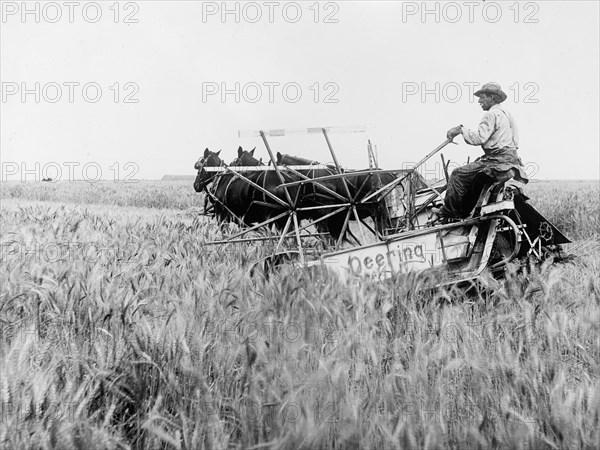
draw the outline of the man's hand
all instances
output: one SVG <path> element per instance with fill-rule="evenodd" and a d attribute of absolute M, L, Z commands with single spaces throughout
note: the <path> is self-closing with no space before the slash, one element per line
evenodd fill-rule
<path fill-rule="evenodd" d="M 447 135 L 447 139 L 452 140 L 457 136 L 461 134 L 461 131 L 462 125 L 459 125 L 448 130 Z"/>

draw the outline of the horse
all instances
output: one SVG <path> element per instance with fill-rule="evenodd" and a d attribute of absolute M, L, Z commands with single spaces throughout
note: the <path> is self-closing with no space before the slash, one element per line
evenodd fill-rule
<path fill-rule="evenodd" d="M 202 157 L 195 163 L 194 168 L 198 171 L 193 186 L 195 191 L 199 193 L 206 189 L 207 185 L 213 182 L 215 177 L 217 176 L 217 171 L 211 175 L 205 170 L 205 167 L 220 167 L 224 165 L 223 161 L 219 157 L 221 150 L 217 152 L 212 152 L 207 148 L 206 148 Z"/>
<path fill-rule="evenodd" d="M 212 183 L 217 175 L 217 171 L 211 175 L 203 168 L 208 167 L 219 167 L 224 164 L 219 155 L 222 151 L 212 152 L 207 148 L 206 148 L 202 157 L 198 159 L 194 166 L 197 171 L 197 175 L 194 181 L 193 186 L 194 190 L 199 193 L 205 190 L 206 194 L 204 200 L 204 213 L 207 214 L 209 210 L 209 206 L 210 194 L 207 188 L 208 185 Z"/>
<path fill-rule="evenodd" d="M 211 152 L 207 147 L 202 157 L 196 162 L 194 167 L 198 171 L 194 184 L 194 188 L 196 192 L 206 191 L 205 206 L 205 212 L 207 209 L 207 202 L 212 202 L 215 215 L 219 223 L 228 222 L 236 222 L 241 225 L 247 225 L 245 217 L 250 194 L 246 188 L 247 183 L 241 184 L 239 178 L 229 172 L 208 172 L 205 167 L 226 167 L 225 163 L 219 156 L 221 151 L 217 152 Z M 238 157 L 232 161 L 231 166 L 254 165 L 254 161 L 242 161 L 241 156 L 244 151 L 240 146 L 238 149 Z M 253 154 L 255 148 L 246 154 Z M 238 195 L 230 195 L 233 191 Z M 255 166 L 260 162 L 257 160 Z M 211 189 L 207 187 L 212 184 Z"/>
<path fill-rule="evenodd" d="M 224 161 L 219 157 L 221 150 L 217 152 L 212 152 L 207 148 L 206 148 L 202 157 L 195 163 L 194 167 L 198 172 L 193 187 L 196 192 L 201 192 L 220 175 L 217 171 L 210 175 L 205 169 L 205 167 L 224 167 L 225 165 Z M 238 149 L 238 157 L 231 162 L 230 166 L 255 165 L 262 165 L 262 159 L 258 160 L 250 159 L 245 162 L 241 160 L 241 157 L 244 153 L 252 158 L 255 148 L 249 152 L 243 150 L 241 146 Z"/>
<path fill-rule="evenodd" d="M 344 203 L 353 203 L 360 219 L 372 217 L 374 221 L 380 220 L 386 213 L 385 205 L 375 200 L 366 204 L 357 203 L 364 197 L 395 178 L 394 174 L 379 174 L 375 176 L 367 174 L 349 175 L 346 179 L 346 187 L 342 179 L 324 180 L 317 183 L 307 183 L 286 188 L 280 187 L 281 180 L 275 171 L 261 171 L 240 173 L 248 180 L 239 178 L 231 173 L 205 171 L 205 167 L 225 167 L 224 161 L 219 157 L 220 152 L 212 152 L 205 148 L 203 157 L 196 162 L 195 167 L 198 171 L 194 186 L 196 192 L 207 191 L 207 197 L 213 204 L 218 222 L 235 221 L 241 225 L 250 226 L 273 218 L 289 209 L 333 205 L 328 208 L 321 208 L 297 211 L 298 220 L 316 220 L 336 210 L 335 204 Z M 280 172 L 285 183 L 306 178 L 314 179 L 338 173 L 333 166 L 304 169 L 296 172 L 284 171 Z M 315 224 L 318 230 L 328 232 L 336 240 L 340 238 L 347 213 L 342 211 Z M 254 150 L 246 151 L 239 147 L 237 157 L 229 166 L 259 166 L 263 163 L 254 157 Z M 310 166 L 320 163 L 300 157 L 285 155 L 277 152 L 277 165 L 299 165 Z M 273 223 L 279 231 L 285 228 L 288 217 L 284 216 Z M 378 178 L 379 182 L 374 185 L 373 180 Z M 206 188 L 212 182 L 212 189 Z M 355 220 L 353 213 L 349 219 Z M 248 182 L 257 184 L 261 189 Z"/>
<path fill-rule="evenodd" d="M 276 154 L 276 159 L 277 165 L 316 165 L 321 164 L 317 161 L 311 160 L 304 158 L 287 154 L 282 154 L 278 151 Z"/>
<path fill-rule="evenodd" d="M 297 206 L 301 208 L 311 208 L 337 204 L 347 202 L 347 195 L 343 192 L 341 183 L 337 180 L 324 180 L 317 183 L 305 183 L 299 186 L 299 194 Z M 343 222 L 339 224 L 339 220 L 336 216 L 343 215 L 343 212 L 320 221 L 317 220 L 335 211 L 335 207 L 329 208 L 321 208 L 299 211 L 298 215 L 300 219 L 306 219 L 316 221 L 315 226 L 319 232 L 328 232 L 336 241 L 342 232 Z M 276 160 L 277 165 L 292 166 L 296 165 L 309 166 L 316 166 L 321 164 L 317 161 L 278 152 Z M 298 180 L 307 178 L 314 179 L 336 174 L 335 166 L 327 166 L 327 168 L 317 167 L 313 167 L 306 169 L 296 170 L 301 175 L 297 176 Z"/>
<path fill-rule="evenodd" d="M 359 219 L 371 217 L 380 231 L 385 227 L 390 225 L 384 201 L 375 199 L 364 204 L 359 201 L 397 178 L 393 173 L 377 173 L 378 169 L 374 169 L 370 174 L 361 174 L 353 175 L 347 171 L 346 177 L 303 184 L 302 196 L 303 200 L 301 206 L 312 206 L 342 203 L 350 203 L 354 205 Z M 346 218 L 347 212 L 342 211 L 327 219 L 326 228 L 336 241 L 341 234 Z M 321 164 L 316 161 L 277 152 L 277 165 L 316 165 Z M 298 171 L 309 178 L 319 178 L 338 173 L 333 166 L 328 165 L 327 169 L 319 168 Z M 313 220 L 333 212 L 336 207 L 312 210 L 311 216 Z M 333 192 L 346 199 L 345 201 L 329 191 Z M 349 220 L 356 220 L 353 213 Z"/>
<path fill-rule="evenodd" d="M 215 214 L 219 223 L 227 221 L 234 221 L 241 225 L 248 226 L 263 222 L 282 213 L 287 208 L 253 185 L 248 180 L 260 186 L 271 194 L 280 199 L 283 203 L 288 204 L 283 188 L 277 187 L 281 183 L 275 172 L 267 171 L 237 172 L 246 179 L 242 179 L 230 172 L 210 173 L 206 171 L 205 167 L 225 167 L 225 163 L 219 156 L 219 152 L 212 152 L 206 149 L 202 158 L 194 165 L 198 172 L 193 188 L 198 192 L 207 191 L 207 198 L 213 203 Z M 255 148 L 250 151 L 246 151 L 238 147 L 238 157 L 231 162 L 230 167 L 249 166 L 262 166 L 262 160 L 254 158 Z M 287 219 L 283 217 L 275 222 L 275 226 L 280 230 L 284 228 Z M 286 177 L 285 182 L 296 180 Z M 211 189 L 206 187 L 212 183 Z"/>
<path fill-rule="evenodd" d="M 246 178 L 261 188 L 252 185 L 244 180 L 239 180 L 244 182 L 248 187 L 248 193 L 249 205 L 246 215 L 248 223 L 262 222 L 280 215 L 287 210 L 293 209 L 298 197 L 299 187 L 284 188 L 279 186 L 282 182 L 277 172 L 270 170 L 265 170 L 246 174 Z M 262 160 L 256 160 L 253 155 L 254 152 L 238 151 L 238 165 L 258 166 L 262 164 Z M 277 230 L 282 231 L 287 223 L 288 217 L 283 216 L 273 222 Z M 297 181 L 298 177 L 285 172 L 281 174 L 283 178 L 283 183 Z M 297 219 L 301 220 L 300 215 Z"/>

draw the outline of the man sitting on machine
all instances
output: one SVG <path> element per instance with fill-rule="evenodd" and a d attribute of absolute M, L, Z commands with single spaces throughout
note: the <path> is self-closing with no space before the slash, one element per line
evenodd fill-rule
<path fill-rule="evenodd" d="M 490 181 L 512 178 L 523 183 L 529 182 L 518 154 L 518 131 L 510 113 L 499 105 L 508 98 L 497 83 L 487 83 L 473 95 L 480 97 L 478 102 L 485 113 L 476 131 L 469 130 L 461 125 L 451 128 L 447 133 L 447 138 L 452 139 L 458 135 L 462 135 L 466 143 L 472 145 L 481 145 L 485 154 L 469 164 L 459 167 L 452 172 L 448 181 L 444 204 L 441 208 L 431 208 L 437 216 L 434 220 L 440 219 L 444 222 L 454 219 L 460 219 L 468 216 L 475 204 L 479 192 L 474 192 L 473 186 L 482 176 Z"/>

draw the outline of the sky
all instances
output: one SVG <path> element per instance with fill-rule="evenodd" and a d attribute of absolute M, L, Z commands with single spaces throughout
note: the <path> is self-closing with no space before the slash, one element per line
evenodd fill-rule
<path fill-rule="evenodd" d="M 0 24 L 0 152 L 3 182 L 47 176 L 57 179 L 115 180 L 158 179 L 165 175 L 196 175 L 193 166 L 206 147 L 220 153 L 228 163 L 235 157 L 237 148 L 257 148 L 255 155 L 269 160 L 263 142 L 257 137 L 238 137 L 238 131 L 324 127 L 364 127 L 365 132 L 331 134 L 331 142 L 343 167 L 367 168 L 367 141 L 377 145 L 379 167 L 390 169 L 409 167 L 445 140 L 446 130 L 459 124 L 475 129 L 484 114 L 472 93 L 485 82 L 498 82 L 509 97 L 502 105 L 513 114 L 520 131 L 520 155 L 531 179 L 599 179 L 599 170 L 599 1 L 476 2 L 199 2 L 193 1 L 83 2 L 3 2 Z M 271 149 L 326 162 L 333 161 L 320 135 L 269 137 Z M 483 154 L 481 148 L 467 145 L 461 137 L 442 151 L 454 167 Z M 422 168 L 429 177 L 440 177 L 440 166 L 437 155 Z"/>

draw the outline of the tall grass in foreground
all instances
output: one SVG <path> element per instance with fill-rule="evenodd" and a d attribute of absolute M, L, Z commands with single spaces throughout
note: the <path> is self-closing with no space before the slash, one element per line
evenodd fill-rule
<path fill-rule="evenodd" d="M 507 282 L 499 286 L 486 277 L 489 289 L 431 291 L 420 289 L 427 280 L 411 276 L 385 284 L 349 287 L 320 270 L 307 271 L 286 267 L 268 280 L 248 277 L 250 264 L 269 251 L 268 246 L 255 245 L 214 248 L 201 246 L 219 234 L 211 223 L 185 211 L 151 210 L 133 213 L 110 206 L 82 206 L 9 200 L 0 208 L 2 357 L 0 443 L 6 448 L 385 448 L 596 448 L 600 442 L 600 256 L 592 253 L 571 264 L 534 268 L 528 277 L 511 270 Z M 582 223 L 574 223 L 570 236 L 590 237 L 597 233 L 597 213 L 584 196 L 566 192 L 541 206 L 535 200 L 531 202 L 559 226 L 565 214 L 551 205 L 576 199 Z"/>

